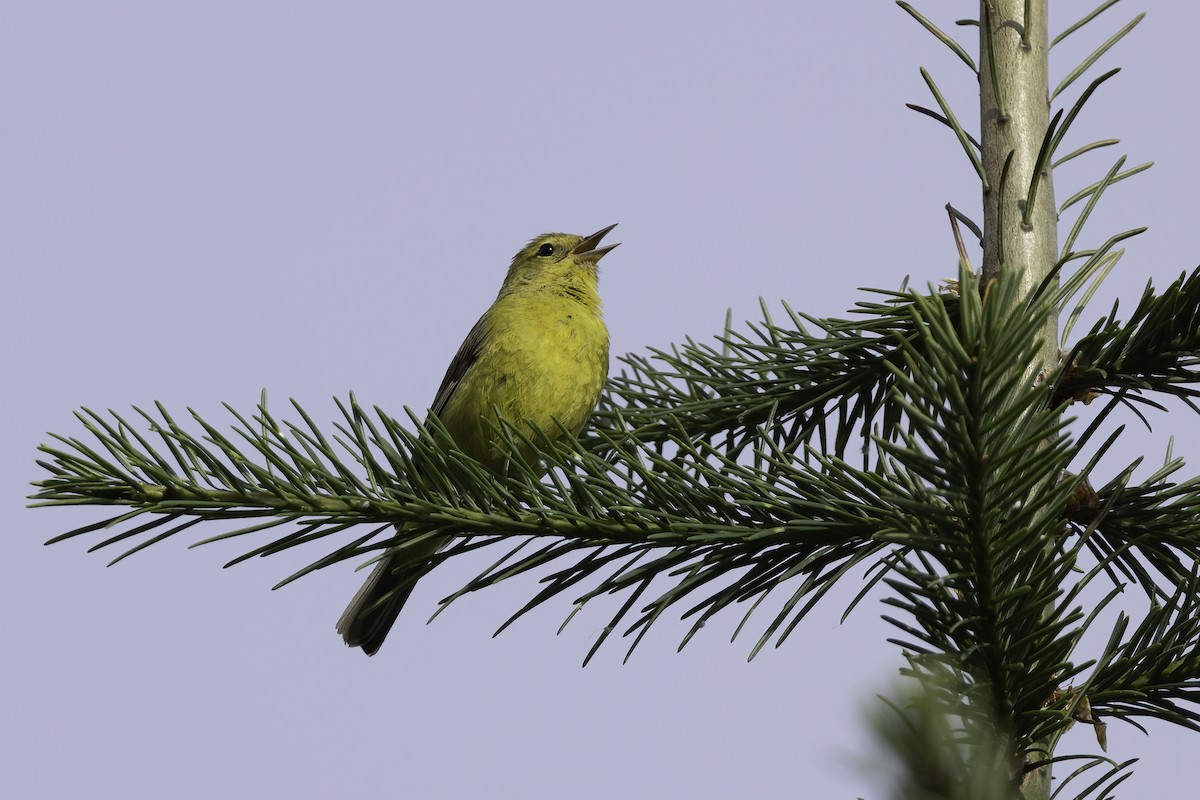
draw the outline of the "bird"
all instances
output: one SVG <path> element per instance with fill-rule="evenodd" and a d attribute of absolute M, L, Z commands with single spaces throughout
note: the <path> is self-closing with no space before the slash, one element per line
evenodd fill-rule
<path fill-rule="evenodd" d="M 513 257 L 496 299 L 470 330 L 448 367 L 430 409 L 451 436 L 456 447 L 498 476 L 503 475 L 509 458 L 497 440 L 497 412 L 504 421 L 529 434 L 536 428 L 547 441 L 580 434 L 596 405 L 608 377 L 609 339 L 598 291 L 598 262 L 618 244 L 599 246 L 615 224 L 587 236 L 551 232 L 533 238 Z M 369 656 L 378 652 L 419 578 L 429 571 L 428 559 L 448 542 L 448 538 L 434 536 L 398 548 L 380 560 L 339 619 L 337 629 L 348 646 L 360 648 Z M 528 464 L 537 464 L 536 436 L 514 437 L 515 453 Z"/>

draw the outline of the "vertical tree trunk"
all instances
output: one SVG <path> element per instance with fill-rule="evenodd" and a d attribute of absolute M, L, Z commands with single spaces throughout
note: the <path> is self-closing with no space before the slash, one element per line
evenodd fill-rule
<path fill-rule="evenodd" d="M 980 95 L 982 160 L 987 182 L 984 188 L 983 284 L 1022 268 L 1025 295 L 1039 286 L 1058 259 L 1057 216 L 1051 173 L 1048 162 L 1039 176 L 1032 205 L 1028 203 L 1037 160 L 1049 123 L 1048 50 L 1048 0 L 980 0 Z M 1038 363 L 1030 364 L 1030 379 L 1058 363 L 1057 316 L 1047 317 Z M 1023 800 L 1045 800 L 1050 796 L 1051 770 L 1045 767 L 1027 775 L 1020 788 Z"/>

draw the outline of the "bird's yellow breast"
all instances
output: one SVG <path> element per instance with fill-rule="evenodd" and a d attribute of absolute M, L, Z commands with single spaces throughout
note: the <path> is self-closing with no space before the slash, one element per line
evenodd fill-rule
<path fill-rule="evenodd" d="M 587 421 L 608 377 L 608 334 L 597 302 L 553 290 L 511 294 L 498 298 L 484 319 L 483 344 L 477 359 L 467 371 L 442 414 L 441 418 L 463 452 L 499 471 L 504 462 L 494 443 L 494 407 L 507 422 L 528 427 L 535 426 L 551 438 L 562 435 L 560 424 L 571 436 L 577 435 Z M 534 454 L 522 453 L 528 460 Z"/>

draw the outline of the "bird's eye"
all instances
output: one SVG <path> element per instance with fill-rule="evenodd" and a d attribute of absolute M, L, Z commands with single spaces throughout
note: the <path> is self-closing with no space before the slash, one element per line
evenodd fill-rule
<path fill-rule="evenodd" d="M 544 243 L 537 249 L 537 256 L 544 257 L 552 255 L 554 251 L 553 245 L 549 243 Z"/>

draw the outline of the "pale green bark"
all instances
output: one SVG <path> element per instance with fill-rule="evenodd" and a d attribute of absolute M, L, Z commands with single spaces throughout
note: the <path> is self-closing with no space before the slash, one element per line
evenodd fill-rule
<path fill-rule="evenodd" d="M 1058 259 L 1057 220 L 1052 178 L 1048 164 L 1042 171 L 1033 205 L 1026 213 L 1026 204 L 1040 149 L 1049 124 L 1047 0 L 981 0 L 980 80 L 982 161 L 987 179 L 984 194 L 983 280 L 996 278 L 1007 268 L 1022 267 L 1027 290 L 1037 287 Z M 1047 319 L 1043 365 L 1053 365 L 1057 359 L 1057 319 Z M 1001 197 L 1001 175 L 1010 153 L 1011 161 Z M 1023 19 L 1028 4 L 1031 20 Z"/>

